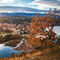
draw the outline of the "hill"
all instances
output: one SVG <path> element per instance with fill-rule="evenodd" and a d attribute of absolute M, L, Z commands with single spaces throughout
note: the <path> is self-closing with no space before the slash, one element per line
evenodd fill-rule
<path fill-rule="evenodd" d="M 0 17 L 0 23 L 11 23 L 20 24 L 22 22 L 31 22 L 32 18 L 32 17 L 23 16 L 19 15 L 15 15 L 17 16 L 12 16 Z"/>

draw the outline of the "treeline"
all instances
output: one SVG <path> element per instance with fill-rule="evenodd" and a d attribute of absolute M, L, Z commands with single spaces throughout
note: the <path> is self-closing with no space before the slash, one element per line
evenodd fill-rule
<path fill-rule="evenodd" d="M 19 24 L 23 22 L 31 22 L 31 19 L 14 19 L 8 20 L 10 19 L 2 18 L 0 16 L 0 23 L 12 23 Z"/>
<path fill-rule="evenodd" d="M 31 22 L 31 20 L 29 19 L 16 19 L 12 20 L 13 22 L 14 23 L 19 24 L 23 22 Z"/>
<path fill-rule="evenodd" d="M 0 17 L 0 23 L 9 23 L 9 19 L 4 18 Z"/>
<path fill-rule="evenodd" d="M 32 18 L 31 16 L 31 18 L 27 17 L 27 18 L 24 17 L 22 18 L 23 17 L 19 18 L 11 19 L 13 18 L 4 17 L 0 17 L 0 23 L 12 23 L 19 24 L 23 22 L 31 22 Z M 60 15 L 59 17 L 57 16 L 55 20 L 56 25 L 58 26 L 59 25 L 60 27 Z M 12 17 L 14 18 L 16 16 Z M 19 16 L 18 15 L 18 17 L 19 17 Z"/>

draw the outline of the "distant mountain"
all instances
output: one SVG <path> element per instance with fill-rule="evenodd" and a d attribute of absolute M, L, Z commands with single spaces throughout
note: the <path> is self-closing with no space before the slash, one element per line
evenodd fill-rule
<path fill-rule="evenodd" d="M 48 12 L 48 10 L 40 10 L 28 7 L 15 6 L 0 6 L 0 15 L 1 17 L 8 16 L 12 16 L 19 15 L 26 16 L 30 17 L 35 16 L 39 13 L 44 13 Z M 42 15 L 43 14 L 41 14 L 41 15 Z"/>
<path fill-rule="evenodd" d="M 0 17 L 10 16 L 14 16 L 18 15 L 30 17 L 36 16 L 36 15 L 40 13 L 0 13 Z M 40 14 L 41 16 L 45 16 L 45 14 Z"/>
<path fill-rule="evenodd" d="M 40 13 L 46 13 L 50 11 L 48 10 L 40 10 L 28 7 L 24 7 L 16 6 L 0 6 L 0 15 L 1 17 L 8 16 L 12 16 L 19 15 L 26 16 L 30 17 L 35 16 Z M 60 14 L 60 8 L 56 11 L 59 11 L 56 13 Z M 39 14 L 44 16 L 46 14 Z M 52 10 L 51 12 L 53 12 Z"/>
<path fill-rule="evenodd" d="M 36 16 L 36 15 L 40 13 L 0 13 L 0 17 L 10 16 L 14 16 L 18 15 L 30 17 Z M 44 16 L 46 14 L 41 14 L 39 15 Z"/>

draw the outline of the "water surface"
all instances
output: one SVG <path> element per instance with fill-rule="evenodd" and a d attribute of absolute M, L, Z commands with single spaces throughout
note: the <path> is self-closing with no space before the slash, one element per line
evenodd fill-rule
<path fill-rule="evenodd" d="M 0 58 L 9 57 L 10 57 L 12 53 L 17 54 L 21 52 L 22 51 L 18 51 L 12 49 L 14 48 L 8 46 L 4 46 L 4 44 L 0 44 Z"/>

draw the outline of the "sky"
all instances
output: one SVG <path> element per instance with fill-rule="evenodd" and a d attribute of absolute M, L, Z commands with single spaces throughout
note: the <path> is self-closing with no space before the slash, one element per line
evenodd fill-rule
<path fill-rule="evenodd" d="M 60 0 L 0 0 L 0 6 L 10 6 L 23 7 L 32 8 L 36 10 L 48 10 L 51 8 L 52 9 L 56 8 L 56 9 L 60 10 Z M 0 11 L 1 13 L 1 9 Z M 28 8 L 28 10 L 29 10 L 29 9 Z M 36 11 L 36 12 L 37 12 L 38 11 Z"/>

